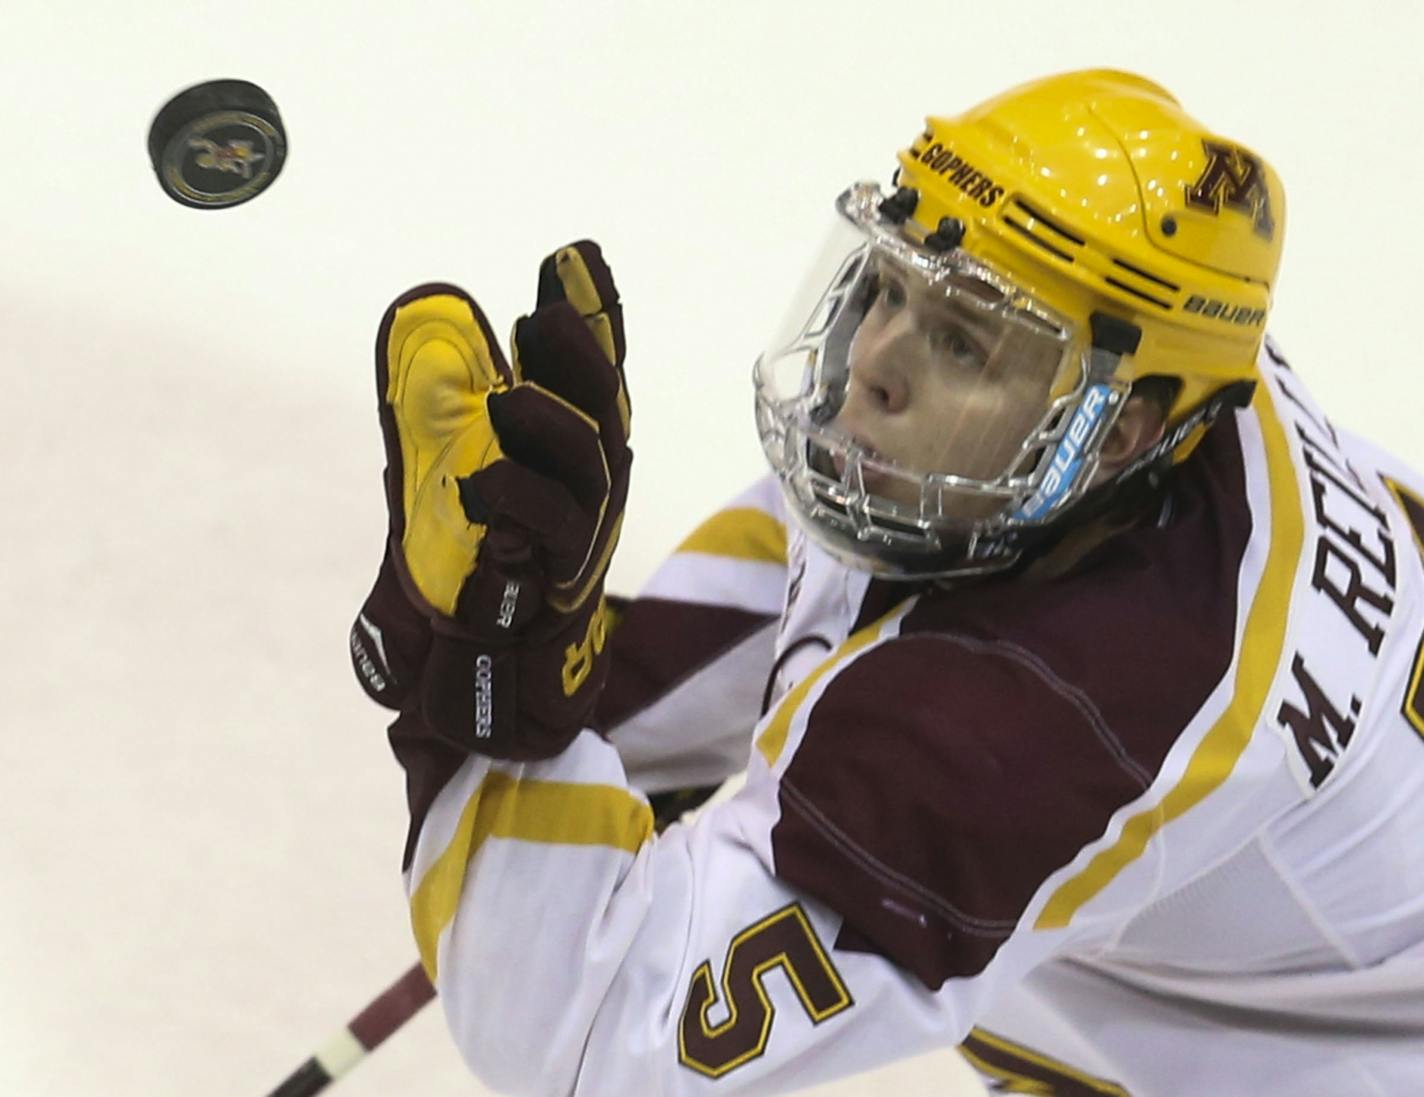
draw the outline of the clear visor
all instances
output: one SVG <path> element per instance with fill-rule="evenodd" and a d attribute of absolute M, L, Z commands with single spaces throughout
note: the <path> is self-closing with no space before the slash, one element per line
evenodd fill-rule
<path fill-rule="evenodd" d="M 1053 508 L 1042 500 L 1045 472 L 1088 385 L 1087 361 L 1070 326 L 962 249 L 936 251 L 879 216 L 880 189 L 862 183 L 840 196 L 836 226 L 771 347 L 757 362 L 758 420 L 767 454 L 793 498 L 819 525 L 879 550 L 942 555 L 950 539 L 971 556 L 1007 527 L 1035 520 Z"/>

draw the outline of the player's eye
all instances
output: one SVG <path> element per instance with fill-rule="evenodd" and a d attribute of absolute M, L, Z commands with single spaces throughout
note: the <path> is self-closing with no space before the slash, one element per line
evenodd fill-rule
<path fill-rule="evenodd" d="M 949 360 L 952 364 L 962 367 L 978 369 L 983 367 L 986 361 L 986 356 L 974 340 L 958 327 L 953 325 L 937 325 L 928 331 L 927 336 L 930 346 L 936 355 Z"/>
<path fill-rule="evenodd" d="M 907 303 L 907 294 L 903 283 L 893 277 L 881 275 L 877 302 L 881 307 L 890 311 L 897 311 Z"/>

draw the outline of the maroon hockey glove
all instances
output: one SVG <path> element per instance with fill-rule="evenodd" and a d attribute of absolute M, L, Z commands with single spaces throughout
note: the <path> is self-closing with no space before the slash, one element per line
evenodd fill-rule
<path fill-rule="evenodd" d="M 503 360 L 478 305 L 454 286 L 423 286 L 399 298 L 385 314 L 377 349 L 381 420 L 386 441 L 390 539 L 380 575 L 351 632 L 353 664 L 367 693 L 458 748 L 513 759 L 545 757 L 560 752 L 584 725 L 608 671 L 602 585 L 618 535 L 631 465 L 628 405 L 622 370 L 624 342 L 616 288 L 596 245 L 582 241 L 550 256 L 541 266 L 537 308 L 515 326 L 513 371 Z"/>

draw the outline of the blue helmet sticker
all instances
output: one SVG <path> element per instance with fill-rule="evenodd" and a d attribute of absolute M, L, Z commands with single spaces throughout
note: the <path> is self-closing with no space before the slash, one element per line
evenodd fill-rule
<path fill-rule="evenodd" d="M 1111 403 L 1111 387 L 1099 382 L 1088 387 L 1053 455 L 1042 481 L 1032 497 L 1014 515 L 1014 519 L 1031 521 L 1040 518 L 1059 504 L 1074 488 L 1083 465 L 1086 447 Z"/>

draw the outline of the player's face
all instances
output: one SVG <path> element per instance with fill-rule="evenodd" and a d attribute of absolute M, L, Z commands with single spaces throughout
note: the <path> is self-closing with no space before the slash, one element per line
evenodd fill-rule
<path fill-rule="evenodd" d="M 878 455 L 919 473 L 949 473 L 988 481 L 1006 471 L 1022 442 L 1043 416 L 1052 383 L 1061 363 L 1060 351 L 1029 329 L 1000 322 L 909 275 L 895 265 L 881 261 L 871 304 L 850 345 L 848 390 L 835 424 Z M 866 488 L 902 504 L 915 505 L 919 500 L 911 483 L 867 475 Z M 958 517 L 973 518 L 998 508 L 1000 501 L 964 499 L 965 510 Z"/>

